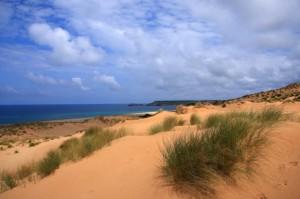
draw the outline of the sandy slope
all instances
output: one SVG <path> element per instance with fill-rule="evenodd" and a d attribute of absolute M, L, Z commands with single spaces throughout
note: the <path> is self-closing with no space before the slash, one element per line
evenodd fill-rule
<path fill-rule="evenodd" d="M 71 136 L 65 137 L 61 137 L 53 140 L 45 141 L 40 141 L 43 142 L 33 147 L 28 147 L 28 144 L 22 144 L 12 148 L 4 151 L 0 151 L 0 171 L 15 171 L 21 165 L 27 164 L 32 162 L 37 161 L 43 158 L 47 152 L 51 151 L 50 150 L 58 148 L 64 141 L 71 138 L 72 137 L 78 137 L 82 135 L 82 133 L 78 133 Z M 17 149 L 18 153 L 14 153 Z"/>
<path fill-rule="evenodd" d="M 154 198 L 188 198 L 188 196 L 180 195 L 176 195 L 173 190 L 169 187 L 164 186 L 164 181 L 159 177 L 160 173 L 159 168 L 161 161 L 160 149 L 164 140 L 171 139 L 178 135 L 185 133 L 185 129 L 190 127 L 181 127 L 177 128 L 171 132 L 163 133 L 152 136 L 146 135 L 150 126 L 160 121 L 168 115 L 175 115 L 175 113 L 164 112 L 153 117 L 144 119 L 127 121 L 117 125 L 113 128 L 120 128 L 125 127 L 132 130 L 133 135 L 122 138 L 113 142 L 111 145 L 76 163 L 69 163 L 60 167 L 54 174 L 41 180 L 36 183 L 30 183 L 23 187 L 19 187 L 1 194 L 0 199 L 35 198 L 43 198 L 47 199 L 54 198 L 123 198 L 127 199 Z M 297 113 L 295 121 L 284 122 L 279 124 L 271 130 L 272 134 L 272 141 L 269 146 L 265 149 L 265 160 L 261 161 L 258 168 L 258 175 L 251 180 L 245 179 L 240 179 L 237 185 L 229 185 L 222 182 L 215 185 L 217 188 L 217 194 L 216 198 L 227 199 L 237 199 L 252 198 L 263 199 L 267 198 L 276 199 L 300 199 L 300 193 L 300 123 L 298 119 L 300 111 L 300 104 L 286 104 L 284 107 L 285 111 Z M 189 116 L 192 112 L 197 112 L 203 119 L 209 114 L 216 112 L 233 110 L 250 109 L 262 109 L 266 104 L 243 103 L 230 105 L 225 108 L 211 106 L 198 109 L 190 107 L 188 113 L 179 116 L 188 120 Z"/>

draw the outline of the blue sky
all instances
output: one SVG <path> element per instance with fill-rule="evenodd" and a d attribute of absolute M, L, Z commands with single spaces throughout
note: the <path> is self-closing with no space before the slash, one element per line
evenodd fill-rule
<path fill-rule="evenodd" d="M 296 0 L 283 1 L 279 0 L 252 0 L 248 1 L 230 0 L 226 1 L 210 0 L 114 0 L 107 1 L 99 0 L 10 0 L 1 0 L 0 5 L 0 104 L 97 103 L 116 103 L 149 102 L 153 100 L 188 99 L 221 99 L 235 97 L 257 91 L 279 87 L 300 80 L 300 2 Z"/>

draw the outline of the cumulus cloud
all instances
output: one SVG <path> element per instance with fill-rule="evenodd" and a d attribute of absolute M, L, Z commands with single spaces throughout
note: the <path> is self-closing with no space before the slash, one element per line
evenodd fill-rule
<path fill-rule="evenodd" d="M 69 20 L 77 30 L 91 36 L 97 42 L 104 45 L 114 53 L 110 55 L 110 61 L 121 68 L 125 67 L 129 77 L 134 77 L 138 81 L 146 83 L 146 87 L 153 87 L 175 95 L 176 92 L 184 93 L 189 89 L 189 93 L 181 95 L 194 98 L 196 93 L 201 93 L 201 97 L 226 97 L 242 94 L 247 91 L 255 91 L 286 84 L 291 81 L 298 81 L 300 76 L 299 57 L 299 30 L 300 16 L 298 11 L 300 6 L 299 1 L 295 0 L 284 2 L 277 0 L 260 1 L 256 0 L 247 2 L 231 0 L 225 3 L 218 1 L 198 0 L 151 2 L 140 3 L 136 0 L 125 1 L 121 0 L 113 0 L 108 2 L 92 1 L 88 4 L 75 0 L 68 1 L 56 0 L 55 5 L 68 11 Z M 194 88 L 194 93 L 190 91 L 190 87 Z"/>
<path fill-rule="evenodd" d="M 29 31 L 30 35 L 34 41 L 41 45 L 45 45 L 51 47 L 53 51 L 53 58 L 57 61 L 64 64 L 80 64 L 78 63 L 87 64 L 94 64 L 99 62 L 102 58 L 103 54 L 102 50 L 95 47 L 91 44 L 90 40 L 86 37 L 72 37 L 69 32 L 59 27 L 55 28 L 50 27 L 47 23 L 35 23 L 29 26 Z"/>
<path fill-rule="evenodd" d="M 85 91 L 90 90 L 90 88 L 86 86 L 84 86 L 81 78 L 79 77 L 73 77 L 72 79 L 72 83 L 76 86 L 78 86 L 81 90 Z"/>
<path fill-rule="evenodd" d="M 65 81 L 60 79 L 56 79 L 51 77 L 39 74 L 36 74 L 32 72 L 29 72 L 26 76 L 28 79 L 34 82 L 38 83 L 54 85 L 60 85 L 65 84 Z"/>
<path fill-rule="evenodd" d="M 43 46 L 39 51 L 48 52 L 45 46 L 51 48 L 52 58 L 57 62 L 49 64 L 43 53 L 39 53 L 43 59 L 36 64 L 45 63 L 45 67 L 54 67 L 61 64 L 88 66 L 83 68 L 55 68 L 55 71 L 63 72 L 69 77 L 76 77 L 81 73 L 92 76 L 99 82 L 108 86 L 112 89 L 119 89 L 120 85 L 114 76 L 117 76 L 127 81 L 122 82 L 122 88 L 142 93 L 146 96 L 154 96 L 161 99 L 188 98 L 200 99 L 207 98 L 224 98 L 233 97 L 251 92 L 278 87 L 294 81 L 299 81 L 300 73 L 300 42 L 299 38 L 300 26 L 300 2 L 296 0 L 285 1 L 275 0 L 259 0 L 245 1 L 229 0 L 225 2 L 214 0 L 176 0 L 154 1 L 126 0 L 112 0 L 108 1 L 94 0 L 83 1 L 75 0 L 55 0 L 50 3 L 57 16 L 63 19 L 60 25 L 48 15 L 46 19 L 41 16 L 38 21 L 29 26 L 29 34 L 36 43 Z M 75 78 L 70 84 L 85 88 L 82 84 L 82 80 Z M 122 100 L 128 96 L 119 92 L 112 95 L 121 95 L 117 98 Z M 92 74 L 93 69 L 102 72 L 98 74 L 111 74 L 105 75 Z M 16 54 L 10 64 L 15 66 Z M 97 66 L 90 69 L 88 65 Z M 31 64 L 23 59 L 27 65 Z M 37 79 L 46 79 L 39 76 Z"/>
<path fill-rule="evenodd" d="M 121 87 L 120 85 L 116 80 L 114 76 L 107 75 L 103 74 L 105 75 L 96 75 L 94 78 L 95 80 L 100 82 L 103 83 L 111 88 L 111 89 L 116 90 L 120 89 Z"/>

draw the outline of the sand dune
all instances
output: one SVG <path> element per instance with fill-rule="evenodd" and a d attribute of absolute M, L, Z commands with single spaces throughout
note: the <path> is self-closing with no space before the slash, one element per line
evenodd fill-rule
<path fill-rule="evenodd" d="M 189 195 L 176 194 L 171 187 L 165 186 L 165 182 L 160 176 L 160 172 L 159 168 L 162 163 L 160 151 L 163 141 L 170 139 L 185 133 L 189 126 L 177 127 L 173 130 L 169 132 L 161 133 L 151 136 L 147 135 L 150 126 L 159 122 L 168 115 L 176 115 L 187 120 L 192 113 L 198 113 L 203 119 L 212 113 L 236 110 L 243 110 L 262 109 L 267 105 L 263 103 L 253 103 L 247 102 L 242 104 L 233 104 L 229 105 L 225 108 L 218 106 L 209 106 L 201 108 L 188 107 L 188 114 L 178 115 L 172 112 L 163 112 L 152 117 L 138 120 L 130 120 L 117 124 L 112 128 L 125 128 L 131 130 L 131 135 L 119 139 L 112 142 L 112 144 L 96 152 L 89 157 L 75 163 L 68 163 L 61 166 L 54 174 L 35 183 L 28 183 L 24 186 L 17 187 L 4 193 L 0 194 L 0 199 L 33 198 L 43 198 L 47 199 L 58 198 L 103 198 L 112 199 L 123 198 L 127 199 L 154 198 L 189 198 Z M 265 199 L 281 199 L 285 198 L 292 199 L 300 199 L 300 193 L 299 187 L 300 183 L 300 124 L 299 119 L 300 107 L 300 103 L 288 104 L 277 103 L 272 105 L 281 106 L 287 112 L 294 112 L 294 120 L 282 122 L 271 129 L 272 141 L 265 149 L 265 158 L 261 161 L 257 167 L 257 175 L 251 180 L 242 178 L 234 185 L 222 182 L 216 183 L 217 191 L 216 198 L 225 199 L 246 199 L 250 198 Z M 47 142 L 40 146 L 49 149 L 58 146 L 61 141 L 57 140 L 52 142 Z M 15 161 L 12 155 L 1 159 L 1 163 L 5 161 L 10 162 L 8 165 Z M 21 164 L 22 161 L 16 161 L 16 164 Z"/>

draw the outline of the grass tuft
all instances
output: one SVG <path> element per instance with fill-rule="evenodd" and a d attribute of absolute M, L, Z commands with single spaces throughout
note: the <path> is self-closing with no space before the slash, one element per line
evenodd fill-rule
<path fill-rule="evenodd" d="M 80 159 L 79 153 L 78 153 L 80 145 L 80 140 L 77 138 L 71 138 L 67 140 L 60 145 L 60 151 L 61 157 L 63 161 L 75 161 Z"/>
<path fill-rule="evenodd" d="M 14 175 L 9 173 L 3 172 L 1 176 L 1 191 L 3 191 L 14 188 L 14 186 L 15 188 L 17 184 L 14 176 L 12 176 Z"/>
<path fill-rule="evenodd" d="M 162 123 L 156 124 L 151 127 L 149 131 L 150 131 L 150 135 L 156 134 L 160 132 L 166 131 L 170 131 L 171 130 L 176 126 L 180 126 L 184 125 L 185 121 L 174 116 L 169 116 L 165 118 Z"/>
<path fill-rule="evenodd" d="M 35 165 L 33 164 L 27 164 L 29 165 L 24 165 L 17 169 L 16 175 L 19 180 L 21 180 L 26 178 L 32 175 L 35 171 Z"/>
<path fill-rule="evenodd" d="M 199 125 L 201 122 L 200 117 L 196 114 L 195 113 L 191 115 L 190 120 L 190 124 L 193 125 Z"/>
<path fill-rule="evenodd" d="M 188 190 L 193 189 L 202 194 L 211 194 L 215 192 L 210 183 L 219 177 L 226 179 L 234 180 L 235 174 L 245 174 L 248 176 L 255 172 L 255 166 L 258 159 L 262 156 L 263 148 L 268 142 L 268 134 L 266 129 L 281 119 L 282 112 L 277 109 L 266 109 L 259 112 L 240 112 L 212 115 L 206 120 L 206 127 L 209 127 L 201 133 L 195 132 L 188 133 L 172 142 L 166 143 L 162 154 L 164 161 L 162 168 L 163 176 L 167 178 L 169 183 L 174 186 L 183 189 L 187 188 Z"/>
<path fill-rule="evenodd" d="M 151 126 L 150 130 L 150 134 L 153 135 L 158 133 L 164 131 L 163 128 L 164 127 L 160 124 L 156 124 L 152 126 Z"/>
<path fill-rule="evenodd" d="M 57 151 L 52 151 L 48 152 L 47 156 L 38 163 L 38 173 L 43 177 L 47 176 L 53 173 L 60 165 L 62 161 L 60 155 Z"/>
<path fill-rule="evenodd" d="M 266 107 L 268 108 L 264 108 L 262 111 L 256 112 L 251 111 L 249 112 L 231 112 L 223 114 L 213 114 L 208 117 L 205 122 L 204 126 L 207 128 L 215 127 L 227 120 L 229 118 L 241 118 L 245 119 L 250 120 L 253 122 L 259 123 L 262 125 L 270 126 L 283 118 L 283 114 L 281 109 L 273 107 Z"/>
<path fill-rule="evenodd" d="M 125 136 L 127 133 L 125 129 L 119 129 L 118 131 L 106 130 L 99 128 L 94 127 L 89 129 L 85 132 L 85 134 L 80 138 L 72 138 L 68 140 L 65 141 L 60 147 L 60 153 L 63 161 L 75 161 L 87 156 L 91 154 L 95 151 L 109 144 L 115 139 Z"/>

